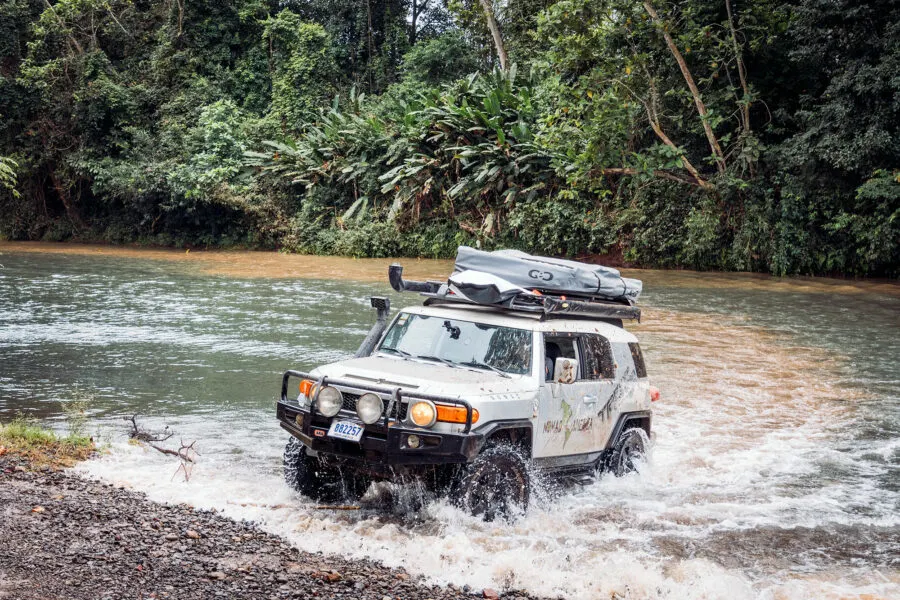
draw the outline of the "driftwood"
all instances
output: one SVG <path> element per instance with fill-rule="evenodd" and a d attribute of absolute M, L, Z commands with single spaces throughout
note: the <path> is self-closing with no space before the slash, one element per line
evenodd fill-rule
<path fill-rule="evenodd" d="M 182 440 L 179 450 L 172 450 L 147 442 L 147 445 L 155 449 L 164 454 L 175 456 L 184 461 L 194 463 L 195 461 L 191 454 L 195 454 L 199 455 L 193 447 L 196 442 L 195 440 L 189 444 L 185 444 Z"/>
<path fill-rule="evenodd" d="M 168 425 L 162 431 L 156 432 L 142 428 L 136 422 L 137 413 L 130 417 L 126 417 L 122 420 L 130 421 L 132 428 L 129 434 L 129 438 L 144 442 L 159 442 L 166 441 L 174 435 L 174 432 L 169 431 Z"/>
<path fill-rule="evenodd" d="M 167 425 L 162 431 L 155 432 L 140 427 L 136 421 L 137 414 L 123 419 L 131 423 L 130 439 L 136 440 L 154 449 L 163 454 L 176 457 L 182 462 L 173 475 L 173 479 L 180 471 L 184 476 L 187 482 L 190 478 L 193 466 L 196 462 L 195 457 L 200 455 L 194 447 L 196 440 L 187 444 L 181 439 L 180 446 L 176 451 L 157 444 L 171 438 L 174 434 Z"/>

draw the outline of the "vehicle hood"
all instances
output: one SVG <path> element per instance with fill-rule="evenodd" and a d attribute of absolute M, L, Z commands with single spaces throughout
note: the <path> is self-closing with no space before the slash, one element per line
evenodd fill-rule
<path fill-rule="evenodd" d="M 511 375 L 507 379 L 493 372 L 466 368 L 454 368 L 443 364 L 398 359 L 379 356 L 372 356 L 341 361 L 319 367 L 311 373 L 316 376 L 324 376 L 359 381 L 360 385 L 373 384 L 389 387 L 399 387 L 424 393 L 462 398 L 478 396 L 524 392 L 533 390 L 534 385 L 529 376 L 523 375 Z"/>

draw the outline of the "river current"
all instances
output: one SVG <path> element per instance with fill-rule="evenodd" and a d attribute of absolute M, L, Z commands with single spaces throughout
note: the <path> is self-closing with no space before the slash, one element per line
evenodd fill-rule
<path fill-rule="evenodd" d="M 64 432 L 63 404 L 78 398 L 89 401 L 88 429 L 104 447 L 103 455 L 77 467 L 78 472 L 143 491 L 155 500 L 184 503 L 255 521 L 303 550 L 372 558 L 440 581 L 580 599 L 620 597 L 681 599 L 900 598 L 900 285 L 884 282 L 651 271 L 628 272 L 644 281 L 642 324 L 627 327 L 640 338 L 651 380 L 663 392 L 654 412 L 652 454 L 639 472 L 619 479 L 610 476 L 557 493 L 539 493 L 526 514 L 508 523 L 484 523 L 466 516 L 440 499 L 420 498 L 415 490 L 393 490 L 393 502 L 371 501 L 391 494 L 375 489 L 363 511 L 324 510 L 285 487 L 279 459 L 287 437 L 274 420 L 274 404 L 285 368 L 305 369 L 352 355 L 373 321 L 368 295 L 389 295 L 395 308 L 418 300 L 389 291 L 385 261 L 288 256 L 271 253 L 195 253 L 0 243 L 0 422 L 24 412 Z M 175 431 L 174 440 L 195 441 L 199 456 L 188 482 L 170 457 L 127 442 L 127 417 L 136 414 L 145 427 Z M 450 262 L 404 260 L 412 277 L 447 276 Z"/>

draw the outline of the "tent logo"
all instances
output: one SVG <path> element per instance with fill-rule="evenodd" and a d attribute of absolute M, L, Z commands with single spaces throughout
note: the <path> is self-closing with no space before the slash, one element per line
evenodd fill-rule
<path fill-rule="evenodd" d="M 528 272 L 529 277 L 533 279 L 539 279 L 545 281 L 551 281 L 553 278 L 553 274 L 550 272 L 544 272 L 534 269 Z"/>

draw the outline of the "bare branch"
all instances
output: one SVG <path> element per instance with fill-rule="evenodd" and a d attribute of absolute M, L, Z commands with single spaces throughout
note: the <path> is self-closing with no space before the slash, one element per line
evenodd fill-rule
<path fill-rule="evenodd" d="M 126 30 L 118 19 L 115 15 L 110 7 L 107 7 L 107 11 L 111 17 L 119 27 L 129 38 L 131 34 Z"/>
<path fill-rule="evenodd" d="M 170 431 L 167 425 L 162 432 L 154 432 L 140 427 L 136 422 L 137 413 L 130 417 L 125 417 L 123 420 L 131 422 L 132 428 L 129 434 L 129 438 L 144 442 L 162 442 L 167 440 L 175 434 Z"/>
<path fill-rule="evenodd" d="M 193 451 L 194 442 L 188 445 L 184 445 L 183 442 L 181 447 L 177 450 L 173 450 L 153 444 L 148 442 L 147 445 L 156 450 L 164 454 L 174 456 L 186 462 L 194 463 L 195 461 L 193 457 L 191 457 L 188 451 Z"/>

